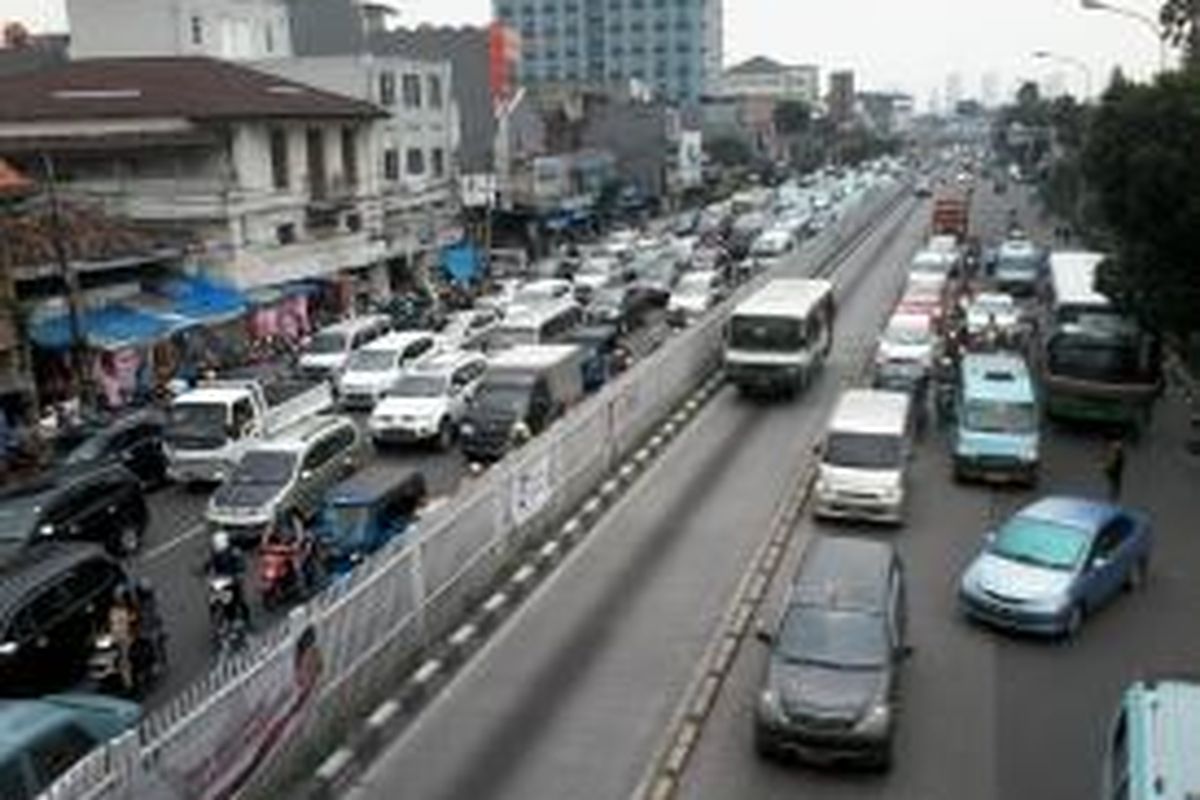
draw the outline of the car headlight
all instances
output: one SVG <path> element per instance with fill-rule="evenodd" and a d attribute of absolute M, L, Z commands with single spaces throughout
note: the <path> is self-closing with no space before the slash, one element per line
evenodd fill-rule
<path fill-rule="evenodd" d="M 512 438 L 517 441 L 524 441 L 530 438 L 531 432 L 527 423 L 523 420 L 517 420 L 513 425 L 511 431 Z"/>
<path fill-rule="evenodd" d="M 469 422 L 463 422 L 460 426 L 459 430 L 462 435 L 468 437 L 474 436 L 476 432 L 475 425 Z"/>
<path fill-rule="evenodd" d="M 783 721 L 783 715 L 778 695 L 772 688 L 768 688 L 761 691 L 758 704 L 760 716 L 764 719 L 774 721 Z"/>
<path fill-rule="evenodd" d="M 890 724 L 890 710 L 886 703 L 878 702 L 869 709 L 856 726 L 859 732 L 869 735 L 882 736 L 886 734 Z"/>
<path fill-rule="evenodd" d="M 903 493 L 901 487 L 896 486 L 885 489 L 881 492 L 881 497 L 882 501 L 889 504 L 898 503 L 901 501 Z"/>
<path fill-rule="evenodd" d="M 1058 592 L 1027 601 L 1026 606 L 1033 611 L 1048 614 L 1055 614 L 1065 611 L 1070 605 L 1068 592 Z"/>

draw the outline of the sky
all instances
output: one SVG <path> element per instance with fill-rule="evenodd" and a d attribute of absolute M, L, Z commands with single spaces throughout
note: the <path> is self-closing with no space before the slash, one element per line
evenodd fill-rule
<path fill-rule="evenodd" d="M 908 91 L 924 109 L 934 92 L 944 95 L 950 74 L 958 73 L 964 97 L 979 97 L 984 74 L 993 73 L 1001 94 L 1010 93 L 1021 79 L 1060 81 L 1073 93 L 1086 91 L 1086 70 L 1058 58 L 1084 62 L 1090 72 L 1094 92 L 1100 92 L 1118 63 L 1133 78 L 1149 78 L 1158 64 L 1158 45 L 1148 27 L 1110 13 L 1083 10 L 1076 0 L 725 0 L 725 60 L 728 65 L 760 53 L 785 62 L 817 64 L 826 76 L 831 69 L 854 69 L 858 88 Z M 489 17 L 490 0 L 388 0 L 400 10 L 400 23 L 482 23 Z M 64 0 L 0 0 L 0 18 L 19 18 L 35 31 L 65 29 Z M 1127 7 L 1154 16 L 1157 0 L 1117 0 Z M 1057 59 L 1034 59 L 1034 51 L 1050 51 Z"/>

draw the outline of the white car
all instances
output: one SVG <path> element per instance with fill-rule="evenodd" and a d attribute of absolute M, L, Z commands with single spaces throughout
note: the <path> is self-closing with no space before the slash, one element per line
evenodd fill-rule
<path fill-rule="evenodd" d="M 720 301 L 722 295 L 720 275 L 715 271 L 705 270 L 685 273 L 671 292 L 667 310 L 669 322 L 676 325 L 685 325 L 699 318 Z"/>
<path fill-rule="evenodd" d="M 770 228 L 759 235 L 750 248 L 749 254 L 755 261 L 759 268 L 768 269 L 780 263 L 795 249 L 796 239 L 789 230 L 777 228 Z"/>
<path fill-rule="evenodd" d="M 503 317 L 500 308 L 484 305 L 479 307 L 450 313 L 446 324 L 438 334 L 439 340 L 446 350 L 465 349 L 478 349 L 483 347 L 491 333 Z"/>
<path fill-rule="evenodd" d="M 369 432 L 377 444 L 415 443 L 433 441 L 443 450 L 450 447 L 487 367 L 487 359 L 482 354 L 465 351 L 447 351 L 433 356 L 414 366 L 399 380 L 377 404 L 368 421 Z"/>
<path fill-rule="evenodd" d="M 881 335 L 875 358 L 876 386 L 903 388 L 913 385 L 929 375 L 933 365 L 936 336 L 932 319 L 929 315 L 899 312 L 893 315 Z"/>
<path fill-rule="evenodd" d="M 413 363 L 436 348 L 436 335 L 427 331 L 408 331 L 388 334 L 352 354 L 343 373 L 338 377 L 338 392 L 341 405 L 346 408 L 371 410 L 376 403 Z"/>
<path fill-rule="evenodd" d="M 620 260 L 614 256 L 598 255 L 590 255 L 584 259 L 574 277 L 575 291 L 577 299 L 585 299 L 581 294 L 587 296 L 599 289 L 618 283 L 623 271 Z"/>
<path fill-rule="evenodd" d="M 519 307 L 528 308 L 559 302 L 565 299 L 570 299 L 573 295 L 574 289 L 571 281 L 561 278 L 545 278 L 531 281 L 520 286 L 516 291 L 511 300 L 511 308 Z"/>
<path fill-rule="evenodd" d="M 966 325 L 968 337 L 982 337 L 991 326 L 1001 337 L 1008 337 L 1018 333 L 1022 323 L 1020 311 L 1014 299 L 1010 294 L 999 292 L 985 292 L 977 295 L 967 304 L 966 315 Z"/>

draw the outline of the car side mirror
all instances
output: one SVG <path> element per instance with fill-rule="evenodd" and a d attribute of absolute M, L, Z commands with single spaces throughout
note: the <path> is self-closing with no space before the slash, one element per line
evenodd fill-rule
<path fill-rule="evenodd" d="M 13 657 L 20 649 L 18 642 L 9 640 L 0 644 L 0 657 Z"/>

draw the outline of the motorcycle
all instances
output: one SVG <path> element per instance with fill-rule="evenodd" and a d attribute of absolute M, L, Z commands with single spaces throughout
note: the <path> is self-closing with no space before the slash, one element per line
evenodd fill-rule
<path fill-rule="evenodd" d="M 244 605 L 239 599 L 240 590 L 235 577 L 227 574 L 210 573 L 208 577 L 208 606 L 215 648 L 219 654 L 238 652 L 245 646 L 248 630 L 248 620 Z"/>
<path fill-rule="evenodd" d="M 260 546 L 258 557 L 258 583 L 262 604 L 268 610 L 276 608 L 290 601 L 301 600 L 316 583 L 317 559 L 313 537 L 306 536 L 289 540 L 274 538 L 264 541 Z"/>

